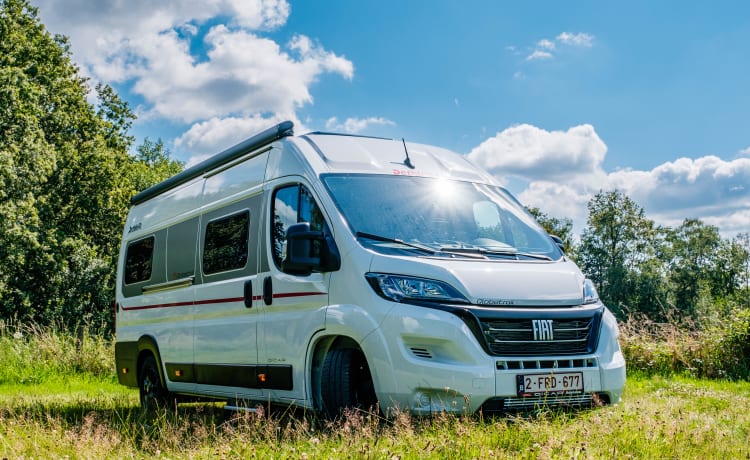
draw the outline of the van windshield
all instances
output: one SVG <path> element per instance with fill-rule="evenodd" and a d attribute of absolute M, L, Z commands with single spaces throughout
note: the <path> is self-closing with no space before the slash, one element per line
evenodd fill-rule
<path fill-rule="evenodd" d="M 504 189 L 491 185 L 428 177 L 371 175 L 359 174 L 332 174 L 323 176 L 323 180 L 338 208 L 361 243 L 381 252 L 444 257 L 491 258 L 521 260 L 557 260 L 563 254 L 532 216 Z"/>

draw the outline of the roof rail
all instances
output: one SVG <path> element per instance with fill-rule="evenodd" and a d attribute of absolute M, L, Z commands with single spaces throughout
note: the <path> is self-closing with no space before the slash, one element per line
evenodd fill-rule
<path fill-rule="evenodd" d="M 222 165 L 230 162 L 250 152 L 282 138 L 293 135 L 293 123 L 289 121 L 284 121 L 253 136 L 240 143 L 225 150 L 137 194 L 131 198 L 131 205 L 136 205 L 198 177 Z"/>

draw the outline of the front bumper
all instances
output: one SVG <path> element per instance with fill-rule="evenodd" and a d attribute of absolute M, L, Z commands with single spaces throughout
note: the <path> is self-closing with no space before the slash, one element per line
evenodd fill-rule
<path fill-rule="evenodd" d="M 396 408 L 420 415 L 442 412 L 461 414 L 518 409 L 530 409 L 540 405 L 551 406 L 585 406 L 620 402 L 626 375 L 625 362 L 618 343 L 616 325 L 609 321 L 602 321 L 597 336 L 596 348 L 589 353 L 570 355 L 540 355 L 490 356 L 487 344 L 478 343 L 476 329 L 467 325 L 465 319 L 448 312 L 403 305 L 399 305 L 381 326 L 391 334 L 399 330 L 398 341 L 390 340 L 388 363 L 378 360 L 383 367 L 377 370 L 377 374 L 393 373 L 392 385 L 376 385 L 379 401 L 384 409 Z M 527 397 L 519 396 L 518 375 L 553 375 L 561 372 L 580 372 L 583 378 L 583 391 L 578 393 L 551 393 Z M 368 340 L 377 340 L 373 334 Z"/>

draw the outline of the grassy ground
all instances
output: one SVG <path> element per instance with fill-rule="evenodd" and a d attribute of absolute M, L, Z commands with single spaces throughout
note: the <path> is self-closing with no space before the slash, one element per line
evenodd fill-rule
<path fill-rule="evenodd" d="M 16 329 L 0 324 L 0 459 L 33 458 L 353 458 L 415 459 L 428 458 L 701 458 L 750 459 L 750 382 L 696 378 L 681 362 L 694 363 L 694 358 L 676 360 L 670 357 L 687 355 L 687 339 L 643 342 L 644 334 L 634 333 L 621 338 L 630 363 L 646 362 L 641 373 L 629 376 L 622 404 L 574 412 L 545 411 L 495 418 L 438 416 L 427 419 L 416 419 L 404 414 L 386 422 L 371 414 L 353 414 L 333 424 L 308 414 L 279 410 L 237 414 L 223 411 L 220 405 L 203 404 L 181 405 L 177 410 L 146 417 L 138 406 L 138 391 L 120 386 L 114 377 L 112 341 L 101 337 L 40 330 Z"/>
<path fill-rule="evenodd" d="M 113 379 L 80 374 L 37 383 L 0 385 L 0 458 L 389 458 L 617 458 L 750 458 L 750 384 L 678 378 L 636 376 L 629 378 L 622 404 L 578 412 L 542 412 L 486 420 L 478 417 L 415 419 L 405 415 L 387 422 L 373 416 L 353 414 L 341 422 L 330 424 L 309 415 L 279 411 L 244 414 L 225 413 L 219 406 L 207 404 L 182 405 L 173 413 L 163 413 L 151 418 L 143 416 L 138 407 L 137 392 L 119 386 Z"/>

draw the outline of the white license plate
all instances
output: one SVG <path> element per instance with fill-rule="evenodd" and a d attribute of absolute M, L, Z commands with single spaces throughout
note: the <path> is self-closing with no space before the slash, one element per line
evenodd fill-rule
<path fill-rule="evenodd" d="M 582 392 L 584 388 L 582 372 L 571 372 L 567 373 L 553 373 L 541 374 L 517 375 L 518 396 L 530 396 L 553 393 L 577 393 Z"/>

